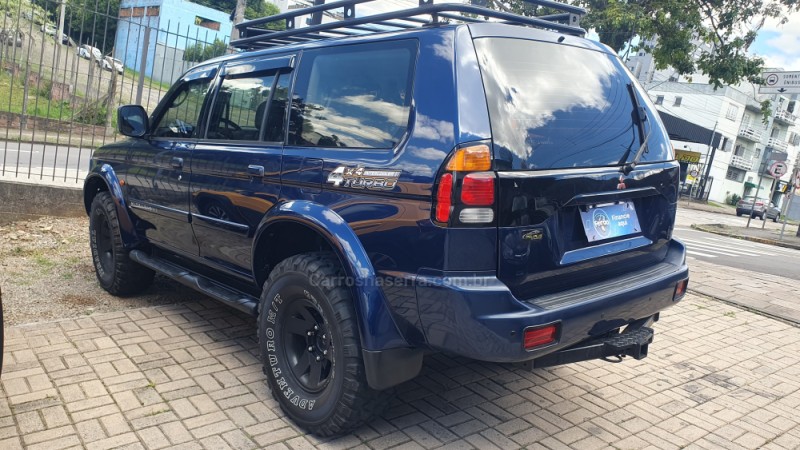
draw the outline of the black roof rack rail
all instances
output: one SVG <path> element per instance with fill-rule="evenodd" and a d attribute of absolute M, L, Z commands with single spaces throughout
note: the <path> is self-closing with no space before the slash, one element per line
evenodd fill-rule
<path fill-rule="evenodd" d="M 545 9 L 549 14 L 538 16 L 523 16 L 503 11 L 491 10 L 484 7 L 463 3 L 450 3 L 434 4 L 434 0 L 419 0 L 419 6 L 402 10 L 357 17 L 355 13 L 356 5 L 378 0 L 340 0 L 284 12 L 280 14 L 245 21 L 236 25 L 241 37 L 231 42 L 231 46 L 245 50 L 274 47 L 297 43 L 355 35 L 403 30 L 438 23 L 442 19 L 467 23 L 497 21 L 503 23 L 547 29 L 581 37 L 585 35 L 585 30 L 580 27 L 580 20 L 587 12 L 582 8 L 552 0 L 522 0 L 527 3 Z M 339 9 L 343 10 L 342 20 L 321 24 L 321 14 Z M 261 27 L 268 24 L 285 22 L 286 29 L 282 31 L 269 30 Z M 309 27 L 295 28 L 297 17 L 309 15 Z M 419 17 L 428 15 L 430 19 Z"/>

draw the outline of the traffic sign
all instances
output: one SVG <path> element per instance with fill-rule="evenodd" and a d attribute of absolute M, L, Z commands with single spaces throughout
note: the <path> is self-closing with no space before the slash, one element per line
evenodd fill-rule
<path fill-rule="evenodd" d="M 773 162 L 769 169 L 769 174 L 776 178 L 780 178 L 788 172 L 788 167 L 785 162 L 777 161 Z"/>
<path fill-rule="evenodd" d="M 759 94 L 785 94 L 800 93 L 800 71 L 789 72 L 785 71 L 767 71 L 762 74 L 765 81 L 765 84 L 759 87 Z"/>

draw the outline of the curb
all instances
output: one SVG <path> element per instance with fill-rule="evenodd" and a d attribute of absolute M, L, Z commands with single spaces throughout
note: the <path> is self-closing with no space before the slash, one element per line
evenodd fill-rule
<path fill-rule="evenodd" d="M 800 321 L 782 316 L 749 306 L 738 302 L 717 297 L 688 287 L 687 291 L 699 297 L 723 303 L 743 310 L 785 323 L 792 326 L 800 328 Z"/>
<path fill-rule="evenodd" d="M 792 249 L 800 250 L 800 245 L 770 239 L 741 235 L 709 227 L 702 225 L 692 224 L 690 228 L 701 231 L 733 238 L 755 242 L 770 245 Z"/>

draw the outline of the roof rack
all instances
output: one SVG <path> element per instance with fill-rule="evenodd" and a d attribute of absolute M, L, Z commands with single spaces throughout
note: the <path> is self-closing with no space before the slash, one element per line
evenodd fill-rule
<path fill-rule="evenodd" d="M 356 17 L 356 5 L 377 0 L 342 0 L 326 3 L 319 4 L 275 15 L 246 21 L 236 25 L 241 37 L 231 42 L 231 46 L 245 50 L 258 49 L 333 38 L 417 28 L 433 24 L 454 22 L 469 23 L 493 21 L 503 23 L 547 29 L 581 37 L 585 35 L 585 30 L 579 27 L 580 19 L 587 12 L 582 8 L 551 0 L 523 0 L 524 2 L 549 12 L 556 11 L 560 12 L 537 16 L 524 16 L 465 3 L 450 3 L 434 4 L 434 0 L 419 0 L 418 7 L 360 17 Z M 342 20 L 321 24 L 322 15 L 339 9 L 343 10 Z M 277 31 L 261 28 L 268 24 L 285 22 L 286 30 Z M 295 28 L 297 17 L 309 15 L 307 27 Z"/>

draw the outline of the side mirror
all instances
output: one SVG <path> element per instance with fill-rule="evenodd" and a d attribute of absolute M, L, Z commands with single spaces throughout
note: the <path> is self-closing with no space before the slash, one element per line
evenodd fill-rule
<path fill-rule="evenodd" d="M 126 105 L 118 108 L 118 129 L 120 133 L 126 136 L 137 138 L 141 138 L 148 133 L 148 117 L 146 112 L 142 106 L 138 105 Z"/>

